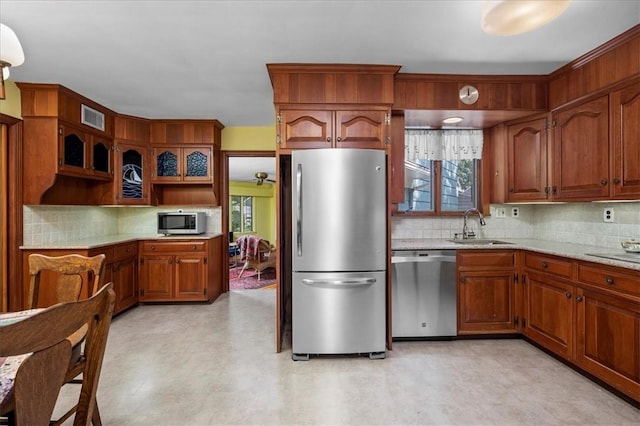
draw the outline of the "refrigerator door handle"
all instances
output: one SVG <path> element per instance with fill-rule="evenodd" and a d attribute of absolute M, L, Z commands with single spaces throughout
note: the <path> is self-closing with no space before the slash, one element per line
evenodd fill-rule
<path fill-rule="evenodd" d="M 297 198 L 296 196 L 297 209 L 297 213 L 296 226 L 297 230 L 296 234 L 297 254 L 298 258 L 302 256 L 302 191 L 302 164 L 298 163 L 297 167 L 296 178 Z"/>
<path fill-rule="evenodd" d="M 375 278 L 361 278 L 359 279 L 302 279 L 302 283 L 308 285 L 319 287 L 328 287 L 351 288 L 363 286 L 367 286 L 373 284 L 377 281 Z"/>

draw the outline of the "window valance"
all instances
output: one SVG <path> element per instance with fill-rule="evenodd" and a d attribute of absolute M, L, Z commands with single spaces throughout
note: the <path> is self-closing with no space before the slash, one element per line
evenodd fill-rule
<path fill-rule="evenodd" d="M 483 143 L 483 130 L 447 129 L 436 130 L 426 129 L 405 129 L 405 144 L 406 154 L 405 158 L 409 160 L 468 160 L 481 159 Z"/>

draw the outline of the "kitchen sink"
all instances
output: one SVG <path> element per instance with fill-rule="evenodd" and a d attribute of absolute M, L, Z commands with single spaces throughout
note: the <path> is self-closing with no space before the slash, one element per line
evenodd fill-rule
<path fill-rule="evenodd" d="M 470 238 L 468 239 L 453 239 L 447 241 L 453 242 L 457 244 L 482 245 L 488 245 L 509 244 L 513 244 L 511 243 L 493 239 L 480 239 Z"/>

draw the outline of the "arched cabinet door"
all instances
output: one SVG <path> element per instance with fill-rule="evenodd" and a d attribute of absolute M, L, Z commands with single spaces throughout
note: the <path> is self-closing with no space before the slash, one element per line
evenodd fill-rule
<path fill-rule="evenodd" d="M 389 142 L 388 135 L 390 124 L 390 111 L 385 108 L 375 108 L 353 110 L 346 109 L 334 110 L 321 110 L 291 109 L 281 108 L 278 112 L 276 119 L 278 128 L 277 141 L 278 150 L 282 152 L 297 149 L 344 148 L 386 149 Z"/>
<path fill-rule="evenodd" d="M 146 147 L 135 144 L 123 143 L 119 143 L 116 147 L 116 174 L 114 187 L 117 188 L 115 192 L 115 203 L 126 205 L 148 205 L 150 198 L 150 165 L 148 151 Z"/>
<path fill-rule="evenodd" d="M 58 173 L 64 175 L 88 178 L 102 180 L 113 180 L 113 141 L 110 137 L 99 136 L 83 130 L 75 126 L 67 124 L 60 124 L 58 127 L 58 135 L 59 139 L 58 148 Z"/>
<path fill-rule="evenodd" d="M 170 145 L 157 145 L 152 148 L 153 171 L 151 180 L 155 183 L 213 183 L 213 150 L 212 146 L 206 145 L 184 145 L 180 146 Z"/>

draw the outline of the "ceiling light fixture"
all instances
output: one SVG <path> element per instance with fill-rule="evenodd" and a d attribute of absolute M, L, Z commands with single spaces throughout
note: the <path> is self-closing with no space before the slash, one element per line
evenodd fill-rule
<path fill-rule="evenodd" d="M 5 99 L 6 95 L 4 82 L 9 76 L 9 68 L 21 65 L 24 61 L 24 53 L 21 45 L 14 31 L 6 25 L 0 23 L 0 69 L 2 75 L 0 87 L 0 99 Z"/>
<path fill-rule="evenodd" d="M 552 21 L 562 14 L 569 7 L 570 0 L 485 0 L 483 5 L 481 21 L 481 27 L 486 33 L 505 36 L 521 34 L 538 28 Z"/>
<path fill-rule="evenodd" d="M 454 124 L 459 123 L 463 121 L 463 118 L 461 117 L 448 117 L 441 121 L 446 124 Z"/>

